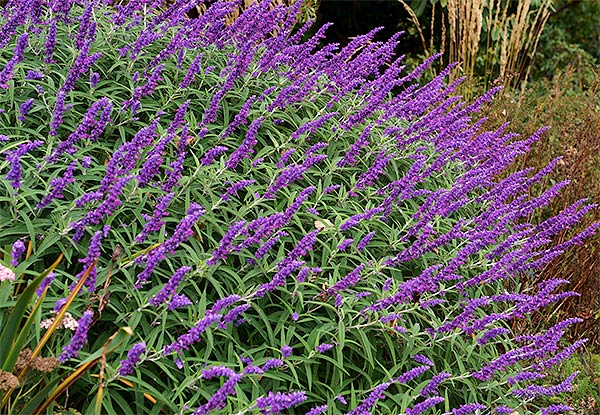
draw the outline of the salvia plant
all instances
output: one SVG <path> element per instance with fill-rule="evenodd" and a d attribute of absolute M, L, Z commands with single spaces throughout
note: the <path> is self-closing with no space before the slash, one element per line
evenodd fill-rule
<path fill-rule="evenodd" d="M 234 1 L 212 1 L 196 20 L 185 15 L 198 1 L 136 0 L 114 5 L 97 0 L 9 0 L 1 10 L 0 52 L 0 244 L 2 248 L 0 323 L 0 407 L 2 413 L 49 413 L 70 410 L 86 413 L 273 414 L 552 414 L 568 411 L 567 405 L 545 404 L 547 398 L 571 390 L 577 373 L 550 384 L 545 374 L 581 347 L 584 339 L 567 345 L 562 336 L 577 319 L 558 321 L 544 330 L 516 331 L 517 324 L 576 292 L 563 290 L 568 281 L 556 279 L 530 284 L 540 268 L 597 230 L 595 225 L 556 246 L 551 237 L 575 225 L 593 206 L 583 200 L 538 224 L 529 223 L 529 216 L 559 194 L 566 180 L 540 192 L 540 183 L 557 162 L 540 171 L 503 172 L 544 133 L 521 139 L 504 131 L 482 131 L 477 112 L 495 91 L 467 105 L 454 93 L 457 83 L 446 81 L 451 67 L 424 85 L 418 77 L 438 56 L 407 72 L 394 52 L 400 35 L 383 42 L 373 40 L 377 29 L 342 46 L 321 43 L 326 26 L 308 36 L 310 24 L 296 25 L 300 4 L 273 7 L 268 0 L 255 2 L 233 21 L 228 17 L 240 5 Z"/>

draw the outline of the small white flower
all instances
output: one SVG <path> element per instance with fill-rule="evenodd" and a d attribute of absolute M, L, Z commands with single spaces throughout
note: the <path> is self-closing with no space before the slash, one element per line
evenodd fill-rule
<path fill-rule="evenodd" d="M 70 313 L 66 312 L 63 318 L 57 326 L 56 329 L 66 328 L 75 331 L 78 326 L 78 322 L 73 317 Z M 46 319 L 40 322 L 40 328 L 48 329 L 54 322 L 55 318 L 49 318 L 51 319 Z"/>

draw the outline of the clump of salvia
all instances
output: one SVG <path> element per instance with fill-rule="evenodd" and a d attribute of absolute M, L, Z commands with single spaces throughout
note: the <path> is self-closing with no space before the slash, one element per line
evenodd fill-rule
<path fill-rule="evenodd" d="M 560 193 L 566 181 L 540 191 L 540 185 L 553 168 L 502 174 L 515 158 L 525 153 L 543 132 L 522 139 L 504 131 L 483 131 L 476 114 L 496 90 L 467 105 L 447 80 L 449 68 L 425 84 L 418 80 L 437 55 L 408 72 L 394 52 L 400 36 L 377 42 L 376 31 L 357 37 L 345 47 L 321 44 L 326 26 L 309 35 L 310 24 L 297 24 L 301 3 L 288 7 L 257 0 L 235 19 L 240 1 L 213 1 L 196 20 L 185 15 L 197 3 L 177 0 L 168 4 L 138 0 L 108 5 L 99 0 L 73 1 L 9 0 L 1 12 L 0 48 L 0 147 L 5 198 L 0 201 L 3 246 L 13 246 L 12 266 L 19 266 L 26 241 L 33 244 L 26 265 L 41 269 L 63 252 L 66 258 L 47 290 L 43 313 L 60 308 L 80 277 L 88 280 L 69 310 L 79 318 L 76 332 L 55 350 L 65 365 L 103 347 L 108 335 L 129 324 L 136 339 L 127 348 L 106 357 L 103 409 L 145 414 L 153 404 L 131 396 L 147 392 L 168 413 L 304 413 L 308 414 L 427 413 L 467 414 L 558 413 L 568 409 L 543 400 L 571 389 L 575 374 L 554 385 L 544 381 L 549 369 L 570 357 L 585 340 L 567 346 L 562 336 L 577 319 L 554 322 L 550 329 L 515 332 L 516 323 L 575 293 L 562 290 L 568 281 L 553 279 L 531 284 L 540 268 L 597 230 L 595 225 L 555 246 L 552 238 L 573 226 L 593 207 L 584 200 L 537 224 L 527 219 Z M 95 403 L 95 398 L 72 399 L 82 412 Z M 129 375 L 134 386 L 127 389 L 115 379 Z M 3 374 L 3 388 L 16 386 L 11 374 Z M 118 258 L 111 258 L 117 245 L 121 246 Z"/>

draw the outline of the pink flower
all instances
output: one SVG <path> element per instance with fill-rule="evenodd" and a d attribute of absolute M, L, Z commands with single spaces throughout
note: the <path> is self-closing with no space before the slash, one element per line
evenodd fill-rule
<path fill-rule="evenodd" d="M 9 280 L 11 281 L 15 279 L 15 273 L 10 269 L 2 265 L 0 265 L 0 282 L 3 281 Z"/>

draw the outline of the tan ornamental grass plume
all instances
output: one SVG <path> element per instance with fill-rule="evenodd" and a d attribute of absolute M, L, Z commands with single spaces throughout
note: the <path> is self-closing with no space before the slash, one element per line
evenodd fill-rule
<path fill-rule="evenodd" d="M 445 7 L 441 2 L 433 4 L 431 15 L 431 30 L 430 49 L 437 49 L 447 56 L 448 62 L 460 63 L 451 75 L 452 81 L 462 75 L 473 80 L 478 61 L 483 65 L 479 67 L 483 72 L 485 84 L 489 86 L 494 80 L 496 84 L 514 87 L 519 85 L 522 93 L 525 88 L 534 56 L 542 33 L 552 10 L 552 0 L 520 0 L 514 13 L 509 9 L 510 1 L 506 0 L 447 0 Z M 411 21 L 419 25 L 415 15 L 404 0 L 398 0 L 409 13 Z M 435 44 L 433 35 L 435 25 L 441 25 L 441 42 Z M 462 91 L 468 97 L 472 95 L 472 91 Z M 436 4 L 442 9 L 436 13 Z M 466 82 L 467 90 L 472 83 Z M 485 39 L 481 38 L 485 32 Z"/>

